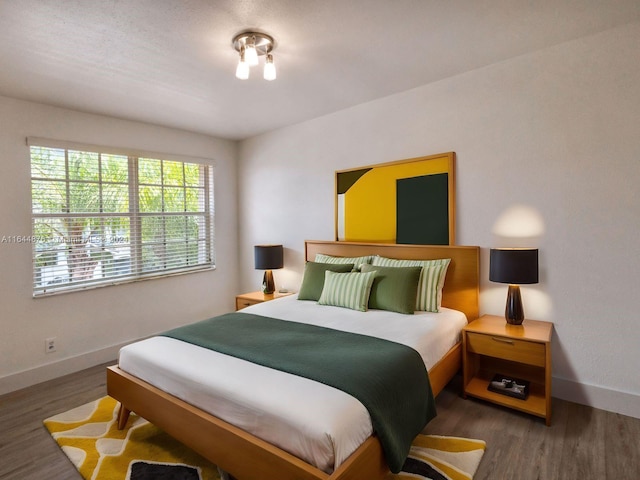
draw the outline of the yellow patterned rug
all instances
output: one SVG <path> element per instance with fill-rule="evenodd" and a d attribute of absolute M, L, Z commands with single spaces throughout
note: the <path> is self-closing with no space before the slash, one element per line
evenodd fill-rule
<path fill-rule="evenodd" d="M 477 470 L 485 450 L 486 443 L 482 440 L 446 436 L 428 435 L 419 435 L 414 441 L 407 459 L 400 474 L 390 474 L 386 480 L 414 480 L 418 479 L 433 480 L 472 480 L 473 476 Z"/>
<path fill-rule="evenodd" d="M 47 419 L 43 422 L 52 436 L 85 480 L 221 480 L 217 467 L 142 418 L 132 413 L 125 429 L 117 430 L 118 403 L 109 396 Z M 389 475 L 388 480 L 430 479 L 435 480 L 471 480 L 476 471 L 485 449 L 485 441 L 428 435 L 421 435 L 416 438 L 402 472 L 396 475 Z"/>

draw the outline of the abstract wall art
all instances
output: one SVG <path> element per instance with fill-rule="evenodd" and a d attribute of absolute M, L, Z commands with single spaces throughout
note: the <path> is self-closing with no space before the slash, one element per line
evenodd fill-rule
<path fill-rule="evenodd" d="M 455 245 L 455 152 L 439 154 L 397 161 L 352 169 L 337 171 L 335 175 L 336 197 L 335 205 L 336 239 L 340 241 L 435 245 Z"/>

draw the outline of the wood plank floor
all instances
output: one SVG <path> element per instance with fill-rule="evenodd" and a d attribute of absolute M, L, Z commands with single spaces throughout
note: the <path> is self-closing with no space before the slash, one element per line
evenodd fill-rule
<path fill-rule="evenodd" d="M 553 398 L 552 426 L 546 427 L 543 420 L 476 400 L 460 398 L 460 378 L 456 377 L 437 399 L 438 416 L 427 426 L 426 433 L 484 439 L 487 443 L 487 449 L 475 479 L 552 480 L 588 480 L 592 479 L 631 480 L 640 478 L 640 420 Z M 53 479 L 60 480 L 82 479 L 49 435 L 42 424 L 43 419 L 105 395 L 105 364 L 0 397 L 0 479 L 31 480 Z"/>

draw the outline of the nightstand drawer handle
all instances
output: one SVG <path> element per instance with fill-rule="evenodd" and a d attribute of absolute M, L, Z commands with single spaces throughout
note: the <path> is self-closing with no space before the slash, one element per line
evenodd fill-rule
<path fill-rule="evenodd" d="M 492 337 L 491 336 L 492 340 L 502 343 L 511 344 L 509 345 L 514 345 L 514 343 L 512 340 L 496 337 Z"/>

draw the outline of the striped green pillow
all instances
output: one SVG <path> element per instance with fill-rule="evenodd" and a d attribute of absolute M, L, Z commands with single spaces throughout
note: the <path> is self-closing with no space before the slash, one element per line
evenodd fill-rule
<path fill-rule="evenodd" d="M 367 308 L 370 293 L 376 272 L 361 273 L 357 272 L 343 273 L 338 273 L 330 271 L 325 271 L 325 282 L 318 304 L 342 307 L 365 312 Z"/>
<path fill-rule="evenodd" d="M 447 269 L 450 263 L 451 259 L 420 260 L 406 260 L 392 259 L 379 256 L 375 256 L 372 261 L 373 266 L 398 267 L 412 267 L 419 266 L 423 267 L 418 286 L 416 304 L 416 310 L 432 312 L 439 312 L 441 307 L 442 293 Z"/>
<path fill-rule="evenodd" d="M 354 264 L 354 271 L 359 271 L 362 264 L 371 264 L 373 257 L 373 255 L 357 257 L 339 257 L 322 254 L 318 253 L 315 258 L 315 262 L 319 263 L 340 264 Z"/>

